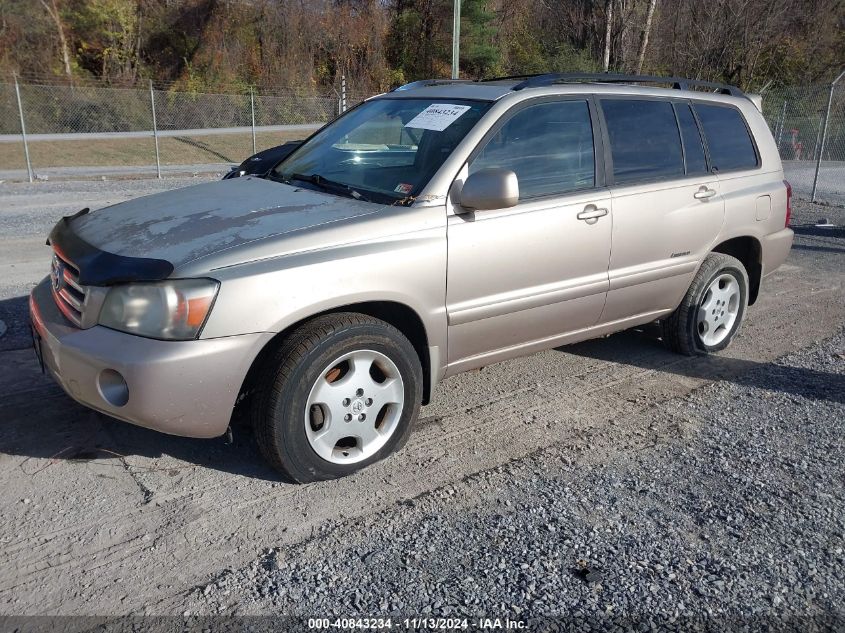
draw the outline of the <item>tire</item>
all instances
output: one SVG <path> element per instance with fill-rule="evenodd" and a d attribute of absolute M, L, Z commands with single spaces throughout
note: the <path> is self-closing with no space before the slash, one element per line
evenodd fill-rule
<path fill-rule="evenodd" d="M 419 358 L 413 346 L 398 329 L 381 320 L 356 313 L 338 313 L 318 317 L 302 325 L 285 338 L 264 364 L 251 414 L 254 431 L 260 451 L 269 464 L 291 481 L 302 483 L 338 478 L 352 474 L 400 449 L 406 443 L 420 408 L 423 379 Z"/>
<path fill-rule="evenodd" d="M 675 352 L 689 356 L 709 354 L 726 349 L 738 332 L 748 305 L 748 275 L 742 263 L 734 257 L 719 253 L 711 253 L 703 261 L 679 307 L 668 317 L 661 322 L 664 342 Z"/>

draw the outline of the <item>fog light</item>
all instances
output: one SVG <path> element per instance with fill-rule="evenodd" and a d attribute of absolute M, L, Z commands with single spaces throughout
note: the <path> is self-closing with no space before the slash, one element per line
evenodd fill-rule
<path fill-rule="evenodd" d="M 112 369 L 106 369 L 101 371 L 97 379 L 97 383 L 100 394 L 107 402 L 116 407 L 122 407 L 128 402 L 129 394 L 128 387 L 122 375 L 118 372 Z"/>

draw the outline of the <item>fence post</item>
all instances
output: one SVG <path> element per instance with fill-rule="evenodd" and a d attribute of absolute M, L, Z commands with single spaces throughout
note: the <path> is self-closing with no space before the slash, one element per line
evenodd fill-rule
<path fill-rule="evenodd" d="M 160 153 L 159 152 L 159 141 L 157 131 L 155 100 L 153 85 L 152 80 L 150 80 L 149 85 L 151 105 L 153 132 L 155 146 L 156 164 L 157 178 L 161 179 Z"/>
<path fill-rule="evenodd" d="M 257 153 L 256 136 L 255 114 L 254 99 L 254 91 L 252 87 L 250 87 L 250 94 L 251 116 L 252 143 L 253 147 L 253 154 Z"/>
<path fill-rule="evenodd" d="M 780 120 L 777 130 L 777 146 L 779 155 L 781 151 L 782 135 L 785 122 L 785 116 L 787 104 L 787 100 L 784 100 L 783 103 Z"/>
<path fill-rule="evenodd" d="M 16 73 L 13 73 L 18 108 L 19 112 L 22 138 L 24 147 L 25 155 L 28 176 L 28 180 L 31 184 L 34 181 L 29 152 L 22 103 L 19 86 Z"/>
<path fill-rule="evenodd" d="M 823 152 L 826 141 L 827 132 L 834 92 L 836 85 L 845 74 L 845 70 L 843 70 L 830 85 L 828 101 L 822 131 L 821 142 L 817 158 L 811 196 L 811 202 L 815 203 L 818 179 Z"/>

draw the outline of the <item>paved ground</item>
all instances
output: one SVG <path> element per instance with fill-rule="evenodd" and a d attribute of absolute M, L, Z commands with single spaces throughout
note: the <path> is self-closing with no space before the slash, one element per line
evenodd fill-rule
<path fill-rule="evenodd" d="M 157 175 L 156 165 L 152 163 L 148 165 L 129 165 L 62 167 L 39 167 L 34 169 L 34 178 L 39 181 L 104 178 L 140 178 L 144 179 L 153 178 Z M 235 163 L 216 163 L 161 165 L 160 169 L 163 176 L 169 179 L 179 179 L 196 175 L 207 178 L 212 177 L 219 177 L 228 171 Z M 0 173 L 0 181 L 22 182 L 27 180 L 27 173 L 25 169 L 2 169 Z"/>
<path fill-rule="evenodd" d="M 842 474 L 842 337 L 818 345 L 843 327 L 845 231 L 812 226 L 824 215 L 840 227 L 845 223 L 844 210 L 796 204 L 797 243 L 788 263 L 767 284 L 736 343 L 722 355 L 704 359 L 684 359 L 667 352 L 650 328 L 506 362 L 447 380 L 427 407 L 407 447 L 396 456 L 346 480 L 302 486 L 284 485 L 262 464 L 248 432 L 238 432 L 234 442 L 172 438 L 103 418 L 76 405 L 39 374 L 23 328 L 24 294 L 45 272 L 49 255 L 42 239 L 60 215 L 196 180 L 44 184 L 0 187 L 0 317 L 9 327 L 0 341 L 0 414 L 0 614 L 267 613 L 329 605 L 340 613 L 383 608 L 369 588 L 383 588 L 387 608 L 424 609 L 403 584 L 416 583 L 435 614 L 469 596 L 472 611 L 503 617 L 507 613 L 583 615 L 607 606 L 600 596 L 631 595 L 617 607 L 623 616 L 650 594 L 654 613 L 706 609 L 831 616 L 842 601 Z M 310 562 L 326 560 L 324 578 L 311 573 Z M 269 549 L 285 571 L 263 575 L 277 563 L 264 558 Z M 444 576 L 446 553 L 454 557 L 453 575 Z M 550 573 L 561 575 L 559 584 L 545 584 Z M 586 576 L 598 570 L 601 589 Z"/>
<path fill-rule="evenodd" d="M 69 140 L 99 140 L 117 138 L 150 138 L 154 136 L 152 130 L 138 130 L 134 131 L 112 132 L 62 133 L 49 133 L 29 134 L 27 138 L 31 142 L 44 141 Z M 189 129 L 161 129 L 157 131 L 158 137 L 197 136 L 236 134 L 252 134 L 253 127 L 248 126 L 234 127 Z M 255 131 L 259 133 L 274 132 L 293 132 L 310 134 L 325 123 L 316 123 L 256 126 Z M 22 142 L 21 136 L 17 134 L 0 134 L 0 143 L 17 143 Z"/>
<path fill-rule="evenodd" d="M 823 161 L 820 166 L 816 190 L 816 201 L 826 204 L 845 206 L 845 161 Z M 790 181 L 796 194 L 806 199 L 810 199 L 814 182 L 816 165 L 814 161 L 784 161 L 784 170 L 786 178 Z"/>

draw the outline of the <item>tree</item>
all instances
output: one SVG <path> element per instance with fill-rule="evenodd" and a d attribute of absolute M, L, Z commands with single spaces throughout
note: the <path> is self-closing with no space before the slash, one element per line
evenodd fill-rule
<path fill-rule="evenodd" d="M 69 20 L 72 24 L 77 43 L 77 58 L 82 66 L 97 76 L 113 80 L 133 82 L 137 77 L 141 31 L 141 3 L 136 0 L 74 0 L 68 13 Z"/>
<path fill-rule="evenodd" d="M 611 43 L 613 20 L 613 16 L 614 0 L 607 0 L 605 7 L 606 21 L 604 45 L 603 70 L 607 73 L 610 65 Z"/>
<path fill-rule="evenodd" d="M 643 67 L 647 48 L 652 26 L 653 18 L 657 3 L 657 0 L 649 0 L 649 4 L 647 14 L 645 25 L 642 31 L 639 50 L 637 58 L 637 62 L 636 73 L 641 75 Z"/>
<path fill-rule="evenodd" d="M 474 78 L 482 78 L 499 64 L 501 55 L 497 42 L 498 30 L 493 23 L 495 15 L 489 8 L 488 0 L 463 0 L 462 4 L 461 27 L 461 60 L 460 64 L 466 74 Z"/>
<path fill-rule="evenodd" d="M 57 31 L 64 70 L 66 76 L 71 83 L 73 79 L 70 58 L 70 53 L 65 33 L 65 29 L 59 7 L 56 0 L 40 0 L 42 5 L 54 23 Z"/>

